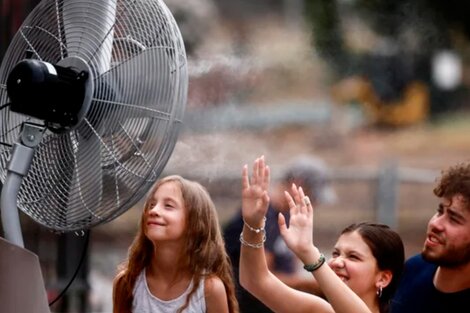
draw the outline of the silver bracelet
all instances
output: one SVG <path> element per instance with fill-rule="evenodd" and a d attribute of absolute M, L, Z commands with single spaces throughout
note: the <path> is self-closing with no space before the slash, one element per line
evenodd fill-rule
<path fill-rule="evenodd" d="M 266 216 L 263 217 L 263 221 L 264 225 L 263 226 L 259 228 L 255 228 L 251 226 L 243 219 L 244 225 L 251 231 L 256 232 L 254 233 L 259 233 L 263 231 L 265 231 L 266 220 Z"/>
<path fill-rule="evenodd" d="M 240 237 L 239 239 L 242 245 L 253 248 L 258 249 L 263 247 L 266 240 L 266 233 L 267 232 L 263 231 L 263 237 L 261 242 L 257 243 L 250 243 L 246 241 L 243 237 L 243 233 L 244 232 L 240 233 Z"/>

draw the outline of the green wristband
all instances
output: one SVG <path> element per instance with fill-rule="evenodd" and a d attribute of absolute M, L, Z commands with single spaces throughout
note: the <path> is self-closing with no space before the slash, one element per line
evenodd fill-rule
<path fill-rule="evenodd" d="M 310 272 L 312 272 L 316 270 L 322 266 L 325 262 L 326 261 L 325 256 L 321 253 L 319 258 L 316 263 L 310 264 L 306 264 L 304 265 L 304 269 Z"/>

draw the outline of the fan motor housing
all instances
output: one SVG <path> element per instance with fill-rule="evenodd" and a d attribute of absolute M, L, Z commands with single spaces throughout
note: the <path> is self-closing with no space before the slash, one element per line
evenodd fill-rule
<path fill-rule="evenodd" d="M 87 84 L 90 75 L 88 71 L 76 68 L 54 65 L 38 60 L 30 59 L 26 59 L 19 62 L 13 69 L 9 75 L 7 81 L 7 90 L 11 103 L 11 111 L 34 117 L 45 121 L 49 129 L 58 132 L 72 128 L 78 124 L 84 116 L 88 108 L 86 104 Z"/>

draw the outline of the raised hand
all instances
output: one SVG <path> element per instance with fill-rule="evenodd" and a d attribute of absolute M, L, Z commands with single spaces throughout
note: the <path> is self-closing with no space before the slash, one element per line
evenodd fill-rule
<path fill-rule="evenodd" d="M 242 214 L 245 222 L 252 226 L 257 228 L 263 225 L 263 219 L 267 212 L 269 203 L 268 191 L 270 178 L 270 171 L 264 160 L 264 156 L 261 156 L 254 161 L 251 179 L 249 177 L 248 170 L 248 166 L 244 165 L 242 172 Z"/>
<path fill-rule="evenodd" d="M 309 199 L 304 193 L 302 188 L 298 187 L 293 184 L 291 190 L 292 196 L 289 192 L 285 191 L 285 196 L 290 208 L 290 216 L 289 227 L 287 227 L 285 219 L 283 215 L 279 213 L 279 220 L 278 218 L 280 232 L 287 246 L 302 260 L 304 260 L 311 250 L 314 249 L 313 240 L 313 209 Z"/>

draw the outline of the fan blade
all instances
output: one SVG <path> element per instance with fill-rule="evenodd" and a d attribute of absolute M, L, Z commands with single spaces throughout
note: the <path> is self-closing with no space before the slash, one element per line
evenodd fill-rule
<path fill-rule="evenodd" d="M 109 70 L 111 61 L 114 28 L 116 16 L 116 0 L 108 0 L 97 2 L 93 0 L 65 0 L 63 7 L 63 20 L 68 56 L 77 56 L 86 60 L 96 76 Z M 102 181 L 92 177 L 101 177 L 102 170 L 101 165 L 101 155 L 100 140 L 94 126 L 86 120 L 80 126 L 74 134 L 77 145 L 77 152 L 75 156 L 75 175 L 69 200 L 70 210 L 66 213 L 68 217 L 73 217 L 83 209 L 90 214 L 90 220 L 101 219 L 95 212 L 100 206 L 103 193 Z M 92 106 L 91 111 L 95 110 Z"/>
<path fill-rule="evenodd" d="M 119 90 L 115 103 L 124 105 L 132 103 L 134 107 L 155 108 L 167 108 L 172 105 L 175 97 L 174 91 L 179 81 L 180 77 L 172 67 L 177 66 L 172 55 L 173 51 L 167 48 L 153 47 L 144 50 L 114 67 L 102 75 L 97 80 L 97 85 L 101 84 L 111 86 L 115 90 Z"/>
<path fill-rule="evenodd" d="M 109 69 L 111 60 L 113 37 L 113 33 L 116 17 L 117 0 L 82 0 L 78 1 L 74 0 L 64 0 L 62 16 L 65 34 L 68 56 L 77 56 L 83 58 L 98 73 L 103 73 Z"/>
<path fill-rule="evenodd" d="M 146 158 L 149 151 L 145 152 L 140 151 L 143 142 L 150 140 L 149 136 L 158 129 L 165 132 L 172 127 L 175 120 L 180 121 L 182 113 L 176 104 L 181 101 L 178 91 L 181 85 L 185 84 L 186 65 L 177 67 L 173 50 L 167 48 L 153 47 L 141 51 L 130 58 L 125 60 L 97 78 L 94 85 L 98 87 L 99 92 L 95 93 L 92 106 L 101 110 L 91 110 L 89 119 L 96 129 L 104 131 L 100 132 L 107 143 L 112 138 L 118 141 L 125 139 L 119 147 L 110 145 L 109 153 L 111 164 L 117 161 L 123 161 L 138 154 Z M 153 137 L 154 147 L 158 147 L 160 139 Z M 105 112 L 106 118 L 98 117 Z M 109 161 L 108 164 L 102 164 L 105 168 L 110 166 Z M 155 150 L 150 153 L 160 153 Z"/>
<path fill-rule="evenodd" d="M 76 219 L 77 214 L 81 214 L 86 213 L 83 218 L 86 224 L 93 220 L 102 218 L 96 214 L 96 209 L 100 208 L 103 195 L 101 159 L 101 144 L 99 138 L 94 134 L 85 133 L 78 131 L 74 133 L 70 133 L 73 142 L 75 143 L 76 151 L 74 158 L 75 167 L 74 172 L 74 177 L 69 198 L 69 211 L 66 212 L 67 217 Z"/>
<path fill-rule="evenodd" d="M 156 125 L 163 128 L 169 127 L 171 118 L 179 118 L 178 114 L 171 114 L 177 100 L 173 86 L 177 84 L 176 76 L 170 68 L 170 60 L 167 50 L 162 48 L 149 48 L 118 65 L 96 79 L 95 84 L 98 88 L 92 103 L 93 107 L 89 115 L 89 119 L 93 126 L 105 137 L 110 138 L 114 135 L 121 138 L 124 133 L 130 141 L 126 147 L 121 147 L 119 151 L 128 151 L 132 154 L 136 152 L 141 142 L 146 141 Z M 123 127 L 132 130 L 123 132 Z M 106 112 L 106 118 L 102 118 L 103 112 Z"/>

